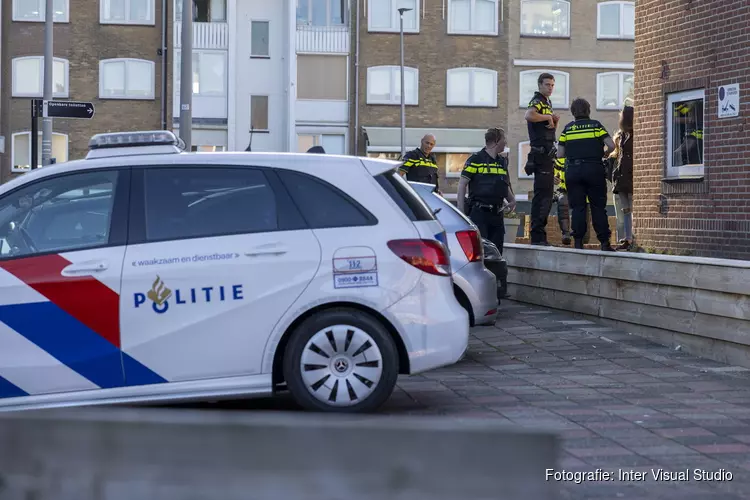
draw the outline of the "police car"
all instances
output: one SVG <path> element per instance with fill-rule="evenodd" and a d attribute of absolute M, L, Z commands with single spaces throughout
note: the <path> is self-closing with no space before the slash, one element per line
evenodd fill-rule
<path fill-rule="evenodd" d="M 453 293 L 450 265 L 442 227 L 409 185 L 397 173 L 395 162 L 355 157 L 282 153 L 185 153 L 182 141 L 169 131 L 99 134 L 92 138 L 86 159 L 40 168 L 0 186 L 0 410 L 97 404 L 256 397 L 287 389 L 304 408 L 321 411 L 373 411 L 389 398 L 399 374 L 414 374 L 458 362 L 467 348 L 469 320 Z"/>

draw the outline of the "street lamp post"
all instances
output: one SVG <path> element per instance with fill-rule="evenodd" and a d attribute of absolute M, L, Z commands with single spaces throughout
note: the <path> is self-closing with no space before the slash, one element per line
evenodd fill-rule
<path fill-rule="evenodd" d="M 399 8 L 398 11 L 400 15 L 400 74 L 401 90 L 400 94 L 401 102 L 401 158 L 403 158 L 406 152 L 405 135 L 405 86 L 404 63 L 404 22 L 403 17 L 404 13 L 413 10 L 410 8 Z"/>

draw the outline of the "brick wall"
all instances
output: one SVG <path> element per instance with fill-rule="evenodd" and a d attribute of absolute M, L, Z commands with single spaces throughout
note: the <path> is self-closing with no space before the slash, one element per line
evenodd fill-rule
<path fill-rule="evenodd" d="M 635 233 L 641 246 L 716 257 L 750 259 L 750 160 L 747 153 L 750 148 L 750 108 L 747 97 L 750 92 L 750 8 L 747 3 L 734 0 L 705 0 L 700 2 L 680 0 L 638 0 L 636 8 L 635 86 L 636 104 L 634 198 Z M 705 89 L 704 150 L 705 165 L 703 179 L 665 182 L 665 133 L 666 93 L 698 88 Z M 739 82 L 741 102 L 739 118 L 718 119 L 718 86 Z"/>
<path fill-rule="evenodd" d="M 92 120 L 54 119 L 52 132 L 68 134 L 68 160 L 83 158 L 88 150 L 88 141 L 95 133 L 151 129 L 161 129 L 161 58 L 156 52 L 161 46 L 161 1 L 156 1 L 155 26 L 135 26 L 100 24 L 100 0 L 69 0 L 69 23 L 54 23 L 54 56 L 67 59 L 69 63 L 69 100 L 94 102 L 96 112 Z M 44 55 L 44 23 L 12 22 L 12 1 L 3 1 L 2 99 L 4 104 L 1 129 L 6 138 L 6 154 L 2 156 L 1 172 L 3 182 L 15 174 L 10 174 L 11 167 L 12 133 L 30 130 L 30 98 L 12 98 L 12 58 L 30 55 L 40 56 Z M 155 61 L 154 100 L 99 99 L 99 60 L 122 57 Z M 172 78 L 172 53 L 167 76 L 168 88 L 167 96 L 171 98 Z M 172 105 L 167 105 L 167 125 L 171 124 Z M 171 47 L 171 23 L 168 23 L 168 47 Z M 39 129 L 43 126 L 40 118 Z"/>

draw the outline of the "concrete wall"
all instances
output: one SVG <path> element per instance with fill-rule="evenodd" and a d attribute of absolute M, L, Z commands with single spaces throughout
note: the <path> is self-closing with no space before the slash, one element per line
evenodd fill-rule
<path fill-rule="evenodd" d="M 0 499 L 71 500 L 193 499 L 252 500 L 405 500 L 526 499 L 545 500 L 558 498 L 559 483 L 545 481 L 545 470 L 557 465 L 558 443 L 552 434 L 511 430 L 498 422 L 394 418 L 378 416 L 353 417 L 317 416 L 313 414 L 235 413 L 171 410 L 111 408 L 68 411 L 0 413 Z"/>
<path fill-rule="evenodd" d="M 555 248 L 541 249 L 525 245 L 507 244 L 504 252 L 509 268 L 508 281 L 510 294 L 515 300 L 581 313 L 613 322 L 633 333 L 643 335 L 665 345 L 682 345 L 685 350 L 717 361 L 750 367 L 750 262 L 702 258 L 692 258 L 662 255 L 613 253 Z"/>

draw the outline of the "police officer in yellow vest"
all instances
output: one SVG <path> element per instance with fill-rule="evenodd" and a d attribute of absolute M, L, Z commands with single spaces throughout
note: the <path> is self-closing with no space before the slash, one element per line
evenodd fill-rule
<path fill-rule="evenodd" d="M 554 195 L 553 200 L 557 205 L 558 222 L 562 235 L 562 245 L 570 245 L 571 241 L 570 230 L 570 224 L 569 205 L 567 195 L 567 189 L 565 181 L 565 158 L 556 158 L 554 166 L 554 175 L 557 188 Z"/>
<path fill-rule="evenodd" d="M 485 134 L 485 147 L 470 157 L 466 162 L 459 181 L 457 203 L 459 210 L 468 215 L 479 230 L 482 237 L 494 243 L 502 255 L 505 231 L 504 222 L 504 209 L 515 210 L 516 200 L 510 184 L 510 178 L 507 167 L 509 162 L 500 154 L 504 151 L 506 144 L 505 132 L 501 129 L 491 128 Z M 467 187 L 469 194 L 467 201 L 466 197 Z"/>
<path fill-rule="evenodd" d="M 422 138 L 420 147 L 406 153 L 402 159 L 403 163 L 399 170 L 402 175 L 409 181 L 433 184 L 439 189 L 438 180 L 438 169 L 436 157 L 432 150 L 436 143 L 435 135 L 427 134 Z"/>

